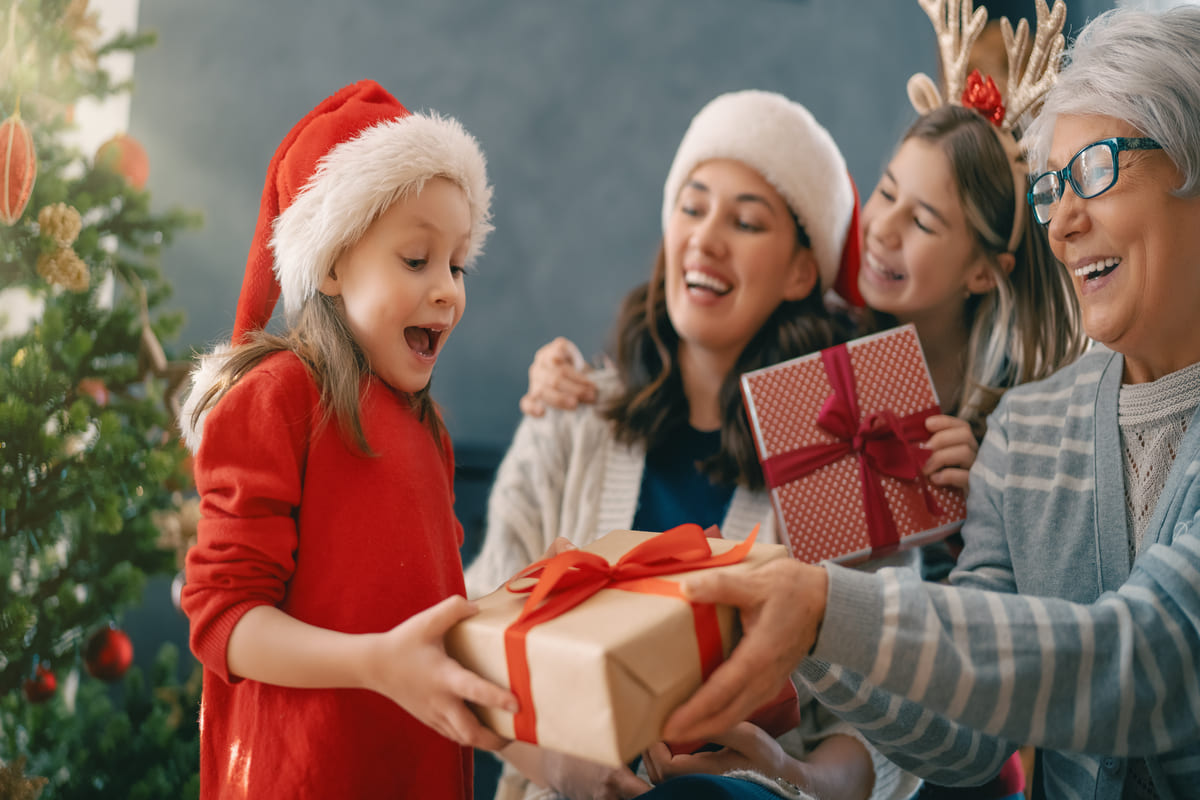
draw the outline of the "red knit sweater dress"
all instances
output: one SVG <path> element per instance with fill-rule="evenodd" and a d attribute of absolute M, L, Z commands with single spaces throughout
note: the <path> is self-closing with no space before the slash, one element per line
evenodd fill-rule
<path fill-rule="evenodd" d="M 294 353 L 278 353 L 267 358 L 232 388 L 208 414 L 194 465 L 202 512 L 197 545 L 188 553 L 183 608 L 189 618 L 191 648 L 204 666 L 201 717 L 201 793 L 203 798 L 470 798 L 472 752 L 437 734 L 382 695 L 361 689 L 292 689 L 241 679 L 227 672 L 226 649 L 230 633 L 241 616 L 253 606 L 270 604 L 305 622 L 346 633 L 382 632 L 450 595 L 464 593 L 460 555 L 462 529 L 453 512 L 453 460 L 447 438 L 443 457 L 428 429 L 412 413 L 405 398 L 374 378 L 364 384 L 362 424 L 376 457 L 363 456 L 343 439 L 334 420 L 320 427 L 319 391 Z"/>

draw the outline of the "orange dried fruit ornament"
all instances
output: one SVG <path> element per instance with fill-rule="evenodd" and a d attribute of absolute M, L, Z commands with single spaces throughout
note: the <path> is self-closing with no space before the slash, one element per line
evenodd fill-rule
<path fill-rule="evenodd" d="M 29 130 L 21 118 L 18 105 L 17 110 L 0 124 L 0 211 L 0 221 L 9 226 L 14 225 L 21 216 L 30 198 L 36 174 L 37 164 L 33 140 Z"/>

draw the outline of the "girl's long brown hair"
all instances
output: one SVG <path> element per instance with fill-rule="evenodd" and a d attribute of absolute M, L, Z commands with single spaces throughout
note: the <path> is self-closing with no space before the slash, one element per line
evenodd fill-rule
<path fill-rule="evenodd" d="M 1086 347 L 1079 308 L 1067 271 L 1053 256 L 1045 229 L 1028 213 L 1022 215 L 1024 221 L 1011 274 L 1002 271 L 996 257 L 1006 252 L 1013 225 L 1017 190 L 1008 157 L 989 121 L 972 109 L 948 104 L 918 117 L 900 142 L 915 138 L 936 145 L 946 154 L 967 221 L 979 249 L 987 255 L 996 281 L 997 290 L 968 297 L 964 310 L 969 333 L 964 370 L 965 379 L 957 398 L 941 398 L 948 411 L 970 422 L 977 435 L 981 435 L 988 415 L 1008 388 L 1046 377 L 1077 358 Z M 882 328 L 896 322 L 889 315 L 875 314 L 875 325 Z"/>
<path fill-rule="evenodd" d="M 192 416 L 192 426 L 196 427 L 204 411 L 214 405 L 239 380 L 268 356 L 281 351 L 293 351 L 304 364 L 319 389 L 322 414 L 318 427 L 334 420 L 346 441 L 367 456 L 375 456 L 366 438 L 361 419 L 361 395 L 364 377 L 371 372 L 365 355 L 357 345 L 337 305 L 337 299 L 318 292 L 304 303 L 295 320 L 286 333 L 277 335 L 261 330 L 251 333 L 247 342 L 234 348 L 221 366 L 214 384 L 201 398 Z M 429 429 L 438 447 L 442 451 L 445 428 L 427 386 L 419 392 L 407 395 L 411 406 L 421 422 Z"/>
<path fill-rule="evenodd" d="M 660 243 L 650 280 L 630 291 L 620 306 L 611 348 L 623 389 L 602 408 L 603 415 L 614 423 L 618 441 L 628 444 L 640 443 L 649 451 L 689 424 L 689 409 L 676 356 L 680 339 L 668 317 L 665 298 L 665 253 Z M 701 464 L 702 471 L 714 482 L 762 489 L 765 484 L 741 398 L 740 379 L 742 373 L 814 352 L 846 340 L 850 332 L 849 321 L 832 315 L 823 303 L 819 285 L 803 300 L 782 302 L 742 352 L 720 389 L 721 443 L 719 452 Z M 807 236 L 798 224 L 799 246 L 809 247 Z"/>

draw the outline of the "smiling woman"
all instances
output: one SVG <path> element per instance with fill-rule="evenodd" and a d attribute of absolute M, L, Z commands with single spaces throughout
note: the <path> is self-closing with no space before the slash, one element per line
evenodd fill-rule
<path fill-rule="evenodd" d="M 1196 297 L 1200 297 L 1200 273 L 1196 267 L 1200 244 L 1195 223 L 1199 199 L 1176 194 L 1186 180 L 1171 152 L 1141 134 L 1154 120 L 1136 119 L 1136 124 L 1124 118 L 1094 113 L 1062 113 L 1057 117 L 1049 150 L 1048 166 L 1079 164 L 1083 156 L 1109 168 L 1081 194 L 1072 181 L 1055 204 L 1047 206 L 1051 246 L 1073 275 L 1088 335 L 1124 355 L 1123 375 L 1125 383 L 1148 383 L 1194 363 L 1200 356 L 1200 335 L 1189 321 Z M 1119 149 L 1114 143 L 1133 139 L 1156 145 Z"/>

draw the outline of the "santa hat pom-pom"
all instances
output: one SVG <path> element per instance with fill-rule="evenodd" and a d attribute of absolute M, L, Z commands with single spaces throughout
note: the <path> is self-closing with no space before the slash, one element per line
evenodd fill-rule
<path fill-rule="evenodd" d="M 202 398 L 206 395 L 209 389 L 216 385 L 220 371 L 228 359 L 233 349 L 231 344 L 220 344 L 208 353 L 198 356 L 197 363 L 191 373 L 191 385 L 180 412 L 179 426 L 186 446 L 193 454 L 197 452 L 202 438 L 204 421 L 210 409 L 206 408 L 193 423 L 193 418 Z"/>

